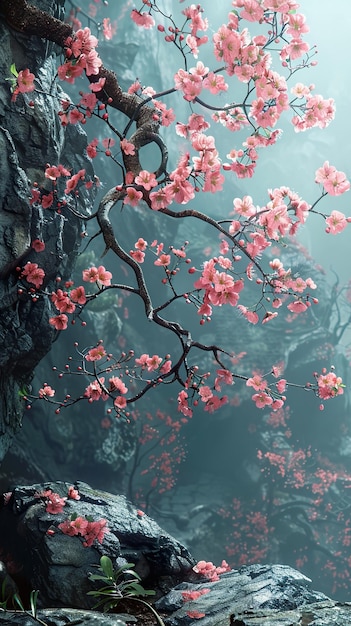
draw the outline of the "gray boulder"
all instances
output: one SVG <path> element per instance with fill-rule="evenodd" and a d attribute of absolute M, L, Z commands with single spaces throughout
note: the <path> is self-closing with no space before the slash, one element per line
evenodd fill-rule
<path fill-rule="evenodd" d="M 161 596 L 185 578 L 195 562 L 187 549 L 166 532 L 153 520 L 140 512 L 123 496 L 111 494 L 93 489 L 84 483 L 76 483 L 75 488 L 79 490 L 80 500 L 68 498 L 61 512 L 53 513 L 47 511 L 49 498 L 42 494 L 50 491 L 62 498 L 67 497 L 70 482 L 50 482 L 24 487 L 16 487 L 7 503 L 0 512 L 0 537 L 6 537 L 6 551 L 11 562 L 16 561 L 18 573 L 12 575 L 19 588 L 40 589 L 40 603 L 46 607 L 92 608 L 96 601 L 86 594 L 94 588 L 87 574 L 95 571 L 102 555 L 107 555 L 114 561 L 134 563 L 136 571 L 142 579 L 145 588 L 153 589 Z M 102 519 L 106 520 L 108 529 L 101 542 L 95 539 L 90 547 L 84 546 L 85 538 L 80 535 L 70 536 L 61 532 L 57 525 L 75 517 L 81 517 L 95 522 Z"/>

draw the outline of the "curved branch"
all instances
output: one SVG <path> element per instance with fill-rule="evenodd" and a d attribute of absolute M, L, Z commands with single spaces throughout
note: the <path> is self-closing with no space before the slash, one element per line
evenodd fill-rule
<path fill-rule="evenodd" d="M 102 102 L 120 111 L 136 124 L 136 130 L 129 140 L 136 146 L 135 155 L 125 155 L 125 168 L 137 174 L 142 169 L 139 158 L 139 149 L 149 143 L 156 142 L 161 150 L 161 165 L 158 172 L 165 171 L 168 155 L 167 148 L 158 133 L 160 125 L 159 113 L 154 106 L 147 105 L 140 96 L 123 92 L 118 82 L 117 75 L 102 65 L 98 74 L 86 76 L 91 83 L 98 82 L 100 78 L 105 78 L 105 83 L 103 89 L 96 93 L 96 97 Z M 15 29 L 26 35 L 35 35 L 58 44 L 61 48 L 65 48 L 67 39 L 75 36 L 73 28 L 69 25 L 30 4 L 25 0 L 2 0 L 1 4 L 0 13 L 10 27 Z"/>

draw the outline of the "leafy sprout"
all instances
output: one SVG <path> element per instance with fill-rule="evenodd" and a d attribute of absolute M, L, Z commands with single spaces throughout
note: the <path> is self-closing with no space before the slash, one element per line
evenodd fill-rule
<path fill-rule="evenodd" d="M 92 582 L 99 581 L 105 584 L 98 589 L 86 593 L 98 600 L 93 609 L 101 608 L 105 613 L 115 608 L 121 600 L 128 599 L 143 605 L 147 607 L 154 616 L 159 626 L 165 626 L 163 620 L 149 603 L 142 599 L 143 597 L 155 595 L 155 591 L 151 590 L 146 590 L 141 583 L 141 577 L 134 571 L 135 563 L 127 563 L 115 569 L 110 558 L 104 554 L 100 560 L 100 565 L 96 567 L 103 573 L 99 574 L 90 573 L 88 577 Z"/>

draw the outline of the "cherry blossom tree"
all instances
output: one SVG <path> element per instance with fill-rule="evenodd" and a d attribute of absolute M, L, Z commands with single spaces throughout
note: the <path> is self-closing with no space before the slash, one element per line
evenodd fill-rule
<path fill-rule="evenodd" d="M 269 189 L 265 203 L 257 205 L 252 194 L 233 198 L 230 210 L 216 214 L 214 201 L 233 180 L 253 179 L 261 151 L 284 139 L 278 123 L 288 117 L 295 133 L 327 127 L 335 115 L 334 100 L 317 93 L 314 86 L 295 81 L 297 74 L 314 66 L 316 50 L 306 39 L 309 27 L 295 0 L 233 0 L 223 12 L 221 25 L 216 25 L 212 37 L 204 8 L 193 4 L 182 9 L 179 24 L 155 0 L 143 0 L 140 7 L 131 9 L 130 18 L 140 29 L 155 30 L 167 54 L 178 54 L 180 64 L 168 89 L 160 93 L 136 81 L 123 92 L 114 71 L 105 67 L 98 53 L 99 38 L 112 39 L 114 26 L 107 17 L 99 23 L 96 35 L 82 21 L 85 15 L 74 7 L 68 24 L 54 19 L 23 0 L 3 2 L 3 13 L 8 23 L 29 35 L 37 33 L 62 47 L 62 61 L 57 68 L 58 79 L 74 87 L 79 77 L 86 76 L 86 90 L 61 101 L 60 125 L 84 124 L 88 132 L 90 119 L 98 120 L 108 137 L 101 142 L 93 136 L 85 150 L 92 160 L 100 153 L 114 163 L 122 181 L 103 194 L 96 210 L 89 214 L 80 213 L 74 202 L 82 189 L 95 189 L 98 183 L 83 170 L 74 172 L 61 163 L 43 165 L 44 175 L 51 188 L 37 184 L 31 190 L 31 203 L 42 208 L 48 214 L 66 209 L 86 225 L 96 224 L 106 262 L 83 269 L 81 284 L 69 282 L 50 294 L 45 288 L 45 268 L 31 261 L 18 268 L 19 290 L 36 298 L 50 298 L 53 311 L 50 323 L 57 331 L 64 331 L 70 322 L 83 319 L 89 304 L 110 291 L 126 293 L 141 301 L 148 322 L 175 338 L 173 353 L 135 353 L 133 345 L 115 355 L 101 340 L 88 347 L 75 346 L 79 365 L 60 374 L 79 374 L 85 383 L 80 397 L 57 399 L 53 387 L 45 382 L 37 394 L 25 394 L 27 404 L 37 398 L 55 403 L 57 412 L 76 401 L 108 402 L 108 412 L 130 417 L 130 406 L 162 385 L 176 385 L 178 409 L 184 420 L 190 419 L 195 404 L 212 413 L 228 402 L 228 388 L 238 380 L 251 389 L 255 407 L 279 411 L 285 403 L 287 390 L 294 385 L 274 363 L 267 365 L 267 372 L 239 374 L 232 365 L 235 346 L 203 342 L 201 329 L 224 307 L 240 312 L 249 324 L 274 324 L 275 317 L 289 313 L 299 318 L 318 306 L 318 288 L 312 276 L 295 274 L 280 258 L 279 247 L 288 245 L 308 219 L 320 219 L 330 237 L 344 230 L 351 219 L 337 209 L 337 198 L 351 188 L 345 173 L 326 160 L 315 172 L 316 198 L 310 203 L 288 186 Z M 219 242 L 217 252 L 194 266 L 191 260 L 191 241 L 147 241 L 137 232 L 130 251 L 121 246 L 115 219 L 123 221 L 123 212 L 140 208 L 176 222 L 191 220 L 207 226 Z M 315 373 L 302 387 L 314 393 L 323 402 L 344 393 L 343 380 L 328 362 L 323 371 Z M 37 80 L 29 68 L 13 71 L 12 101 L 26 107 L 34 107 Z M 127 282 L 116 281 L 107 266 L 112 255 L 118 258 L 133 278 Z M 142 148 L 151 144 L 159 154 L 159 166 L 152 172 L 142 166 Z M 194 332 L 174 313 L 183 301 L 198 319 L 198 333 Z M 181 138 L 184 148 L 175 163 L 169 156 L 165 135 Z M 169 99 L 180 95 L 186 108 L 183 120 L 177 120 L 174 110 L 168 107 Z M 157 276 L 164 289 L 162 297 L 151 296 L 150 284 Z M 113 110 L 121 111 L 129 121 L 118 128 L 113 121 Z M 223 153 L 220 139 L 223 128 L 230 137 L 232 148 Z M 210 354 L 213 364 L 212 371 L 201 368 L 202 354 Z M 332 209 L 328 214 L 320 207 L 327 196 Z M 253 283 L 256 289 L 255 301 L 245 295 Z M 33 241 L 34 250 L 43 249 L 45 242 Z M 199 196 L 208 210 L 196 209 Z M 202 60 L 211 50 L 211 65 Z"/>

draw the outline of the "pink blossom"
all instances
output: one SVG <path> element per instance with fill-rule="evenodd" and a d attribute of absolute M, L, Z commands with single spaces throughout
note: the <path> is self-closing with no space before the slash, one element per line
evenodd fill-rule
<path fill-rule="evenodd" d="M 82 271 L 83 281 L 93 283 L 95 282 L 100 283 L 105 286 L 109 286 L 111 284 L 111 280 L 112 276 L 111 272 L 107 271 L 104 266 L 99 266 L 97 269 L 94 265 L 88 269 Z"/>
<path fill-rule="evenodd" d="M 122 378 L 116 377 L 110 377 L 108 383 L 109 381 L 109 385 L 108 390 L 112 393 L 117 391 L 122 394 L 126 394 L 128 390 L 128 389 L 121 379 Z"/>
<path fill-rule="evenodd" d="M 139 26 L 143 27 L 146 29 L 152 28 L 155 24 L 155 22 L 152 16 L 148 13 L 142 13 L 134 9 L 133 9 L 130 15 L 131 19 Z"/>
<path fill-rule="evenodd" d="M 149 359 L 149 355 L 145 353 L 140 356 L 140 357 L 135 359 L 135 364 L 143 368 L 146 368 L 148 359 Z"/>
<path fill-rule="evenodd" d="M 39 497 L 44 497 L 47 499 L 46 506 L 46 512 L 53 514 L 57 514 L 62 512 L 66 502 L 67 498 L 65 497 L 61 497 L 56 493 L 49 489 L 38 494 Z"/>
<path fill-rule="evenodd" d="M 139 250 L 130 250 L 130 252 L 129 253 L 132 258 L 139 263 L 143 263 L 145 258 L 145 254 L 143 251 Z"/>
<path fill-rule="evenodd" d="M 170 255 L 166 254 L 161 254 L 154 263 L 154 265 L 159 266 L 167 267 L 170 263 L 171 262 L 171 258 Z"/>
<path fill-rule="evenodd" d="M 209 72 L 203 81 L 203 87 L 208 90 L 215 95 L 222 91 L 227 91 L 228 87 L 227 83 L 225 83 L 223 75 L 215 74 L 213 72 Z"/>
<path fill-rule="evenodd" d="M 97 103 L 97 98 L 95 94 L 96 93 L 83 93 L 79 103 L 80 106 L 85 107 L 86 111 L 85 112 L 85 116 L 87 117 L 91 117 L 92 113 L 94 110 Z"/>
<path fill-rule="evenodd" d="M 341 377 L 337 377 L 334 372 L 329 372 L 319 376 L 317 379 L 318 389 L 318 395 L 323 399 L 329 399 L 343 394 L 343 385 Z"/>
<path fill-rule="evenodd" d="M 289 22 L 289 26 L 286 32 L 290 35 L 299 37 L 303 34 L 309 32 L 309 28 L 306 23 L 306 18 L 303 14 L 295 13 L 293 14 L 289 14 L 288 18 Z"/>
<path fill-rule="evenodd" d="M 225 181 L 225 177 L 221 173 L 220 166 L 206 171 L 205 175 L 205 179 L 203 189 L 204 192 L 208 192 L 215 193 L 222 190 L 224 181 Z"/>
<path fill-rule="evenodd" d="M 287 383 L 286 379 L 281 378 L 276 384 L 277 389 L 280 394 L 284 393 L 286 388 L 286 383 Z"/>
<path fill-rule="evenodd" d="M 84 535 L 85 540 L 82 545 L 89 548 L 93 543 L 95 539 L 100 543 L 102 543 L 105 535 L 109 530 L 107 526 L 107 520 L 102 519 L 95 521 L 88 521 L 88 525 L 86 531 Z"/>
<path fill-rule="evenodd" d="M 101 142 L 103 146 L 106 150 L 114 146 L 115 144 L 115 139 L 110 137 L 105 137 L 107 138 L 103 138 Z"/>
<path fill-rule="evenodd" d="M 255 374 L 255 375 L 247 380 L 246 384 L 247 386 L 251 386 L 257 391 L 261 391 L 267 388 L 267 381 L 263 379 L 261 375 L 257 374 Z"/>
<path fill-rule="evenodd" d="M 130 142 L 126 139 L 125 138 L 120 141 L 120 146 L 122 151 L 127 155 L 134 155 L 135 153 L 135 148 L 134 144 Z"/>
<path fill-rule="evenodd" d="M 91 50 L 96 48 L 98 44 L 98 40 L 95 36 L 91 34 L 90 28 L 86 27 L 83 29 L 79 29 L 75 32 L 73 37 L 68 37 L 65 43 L 68 49 L 70 49 L 75 57 L 78 57 L 82 54 L 87 54 Z"/>
<path fill-rule="evenodd" d="M 80 498 L 79 491 L 72 486 L 70 486 L 68 490 L 68 498 L 76 500 L 80 500 Z"/>
<path fill-rule="evenodd" d="M 216 371 L 217 375 L 215 379 L 214 387 L 216 391 L 220 391 L 222 383 L 229 385 L 233 385 L 233 378 L 232 374 L 229 370 L 223 369 L 217 369 Z"/>
<path fill-rule="evenodd" d="M 35 89 L 34 83 L 35 75 L 30 72 L 28 68 L 22 70 L 18 73 L 17 80 L 17 86 L 18 92 L 22 93 L 31 92 Z"/>
<path fill-rule="evenodd" d="M 123 200 L 124 204 L 133 206 L 137 206 L 142 199 L 143 198 L 143 194 L 142 192 L 137 190 L 133 187 L 127 187 L 126 192 L 126 194 Z"/>
<path fill-rule="evenodd" d="M 89 157 L 91 158 L 95 158 L 97 155 L 97 146 L 99 141 L 95 138 L 89 143 L 86 149 L 86 151 Z"/>
<path fill-rule="evenodd" d="M 163 363 L 163 364 L 160 369 L 160 374 L 168 374 L 170 371 L 172 367 L 172 361 L 169 359 Z"/>
<path fill-rule="evenodd" d="M 228 397 L 224 396 L 220 398 L 216 395 L 212 395 L 206 402 L 204 409 L 206 411 L 210 413 L 212 413 L 228 402 Z"/>
<path fill-rule="evenodd" d="M 67 329 L 68 322 L 68 318 L 67 315 L 62 313 L 62 314 L 49 318 L 49 323 L 57 330 L 63 330 Z"/>
<path fill-rule="evenodd" d="M 109 18 L 104 18 L 103 21 L 103 33 L 105 40 L 110 41 L 113 37 L 115 34 L 117 30 L 117 24 L 115 20 L 112 24 Z"/>
<path fill-rule="evenodd" d="M 71 124 L 73 124 L 80 123 L 84 118 L 84 117 L 83 113 L 78 110 L 77 108 L 74 108 L 70 110 L 69 115 L 69 120 Z"/>
<path fill-rule="evenodd" d="M 333 210 L 330 216 L 326 218 L 327 229 L 326 230 L 327 233 L 336 234 L 340 232 L 345 229 L 348 223 L 344 214 L 336 210 Z"/>
<path fill-rule="evenodd" d="M 34 250 L 39 253 L 40 252 L 42 252 L 45 248 L 45 243 L 42 241 L 38 239 L 34 239 L 36 240 L 33 240 L 31 245 Z"/>
<path fill-rule="evenodd" d="M 299 38 L 295 38 L 297 39 L 292 39 L 290 43 L 283 48 L 280 54 L 281 58 L 285 60 L 285 59 L 289 58 L 291 60 L 295 60 L 300 57 L 304 54 L 308 52 L 309 48 L 309 44 L 303 41 Z"/>
<path fill-rule="evenodd" d="M 105 77 L 101 77 L 95 82 L 91 82 L 89 85 L 90 90 L 95 93 L 101 91 L 105 85 L 106 79 Z"/>
<path fill-rule="evenodd" d="M 201 74 L 194 72 L 188 72 L 180 68 L 177 73 L 174 75 L 175 89 L 182 91 L 184 96 L 184 100 L 190 101 L 194 100 L 202 91 L 202 84 L 203 80 Z"/>
<path fill-rule="evenodd" d="M 58 528 L 65 534 L 69 536 L 76 536 L 78 535 L 85 536 L 88 526 L 88 520 L 79 516 L 72 520 L 68 519 L 58 525 Z"/>
<path fill-rule="evenodd" d="M 195 572 L 200 574 L 212 581 L 218 581 L 221 574 L 227 572 L 232 571 L 228 564 L 225 560 L 222 561 L 221 566 L 215 566 L 212 562 L 208 562 L 201 560 L 192 568 Z"/>
<path fill-rule="evenodd" d="M 99 346 L 93 348 L 88 351 L 85 355 L 86 362 L 87 361 L 97 361 L 101 359 L 105 356 L 106 356 L 106 352 L 103 346 L 99 344 Z"/>
<path fill-rule="evenodd" d="M 154 371 L 158 369 L 160 364 L 162 363 L 162 358 L 157 355 L 153 355 L 152 357 L 148 357 L 146 360 L 146 365 L 147 371 Z"/>
<path fill-rule="evenodd" d="M 50 387 L 52 386 L 50 386 L 46 384 L 45 383 L 43 387 L 39 389 L 38 396 L 39 394 L 39 398 L 43 398 L 52 397 L 55 395 L 55 390 Z"/>
<path fill-rule="evenodd" d="M 68 194 L 74 190 L 77 186 L 80 180 L 84 180 L 85 174 L 85 169 L 81 169 L 83 170 L 80 170 L 74 175 L 69 179 L 68 179 L 66 183 L 65 194 Z"/>
<path fill-rule="evenodd" d="M 193 412 L 188 403 L 188 395 L 186 391 L 182 390 L 178 395 L 178 411 L 182 413 L 185 417 L 192 417 Z"/>
<path fill-rule="evenodd" d="M 76 78 L 82 74 L 84 70 L 83 66 L 80 64 L 73 64 L 68 61 L 58 67 L 57 71 L 59 79 L 67 82 L 73 84 Z"/>
<path fill-rule="evenodd" d="M 135 246 L 138 250 L 145 251 L 147 247 L 147 241 L 145 241 L 141 236 L 135 244 L 134 244 Z"/>
<path fill-rule="evenodd" d="M 101 399 L 105 400 L 109 397 L 103 390 L 104 381 L 105 381 L 104 377 L 99 377 L 98 380 L 95 380 L 87 386 L 84 393 L 84 397 L 86 397 L 92 401 L 98 401 L 101 397 Z"/>
<path fill-rule="evenodd" d="M 257 0 L 245 0 L 241 6 L 244 7 L 240 14 L 241 19 L 245 19 L 252 22 L 261 22 L 263 18 L 264 13 L 264 9 L 262 8 Z"/>
<path fill-rule="evenodd" d="M 271 396 L 266 393 L 262 391 L 261 392 L 253 395 L 252 399 L 255 403 L 257 408 L 263 408 L 272 404 L 273 400 Z"/>
<path fill-rule="evenodd" d="M 165 187 L 150 193 L 151 208 L 154 210 L 159 210 L 163 208 L 167 208 L 170 203 L 171 203 L 172 199 L 171 197 L 172 195 L 169 189 Z"/>
<path fill-rule="evenodd" d="M 114 401 L 114 405 L 117 409 L 118 410 L 123 409 L 126 407 L 127 403 L 127 399 L 121 396 L 117 396 Z"/>
<path fill-rule="evenodd" d="M 254 216 L 256 213 L 256 209 L 254 205 L 253 206 L 253 201 L 251 196 L 245 196 L 242 198 L 235 198 L 233 201 L 234 211 L 239 214 L 243 216 L 248 218 Z"/>
<path fill-rule="evenodd" d="M 62 313 L 73 313 L 76 307 L 71 301 L 66 292 L 64 292 L 60 289 L 59 289 L 51 294 L 51 300 L 56 308 Z"/>
<path fill-rule="evenodd" d="M 296 313 L 301 313 L 307 310 L 309 302 L 306 302 L 306 303 L 299 299 L 296 300 L 288 304 L 287 307 L 291 312 Z"/>
<path fill-rule="evenodd" d="M 336 171 L 323 182 L 324 190 L 331 195 L 336 196 L 340 195 L 344 193 L 350 189 L 350 183 L 347 179 L 345 173 L 340 171 Z"/>
<path fill-rule="evenodd" d="M 21 277 L 24 277 L 29 283 L 33 284 L 38 289 L 42 285 L 44 280 L 45 274 L 44 270 L 37 265 L 39 264 L 28 262 L 24 267 L 21 273 Z"/>
<path fill-rule="evenodd" d="M 141 170 L 143 171 L 140 171 L 138 176 L 135 177 L 135 183 L 138 185 L 142 186 L 145 190 L 149 191 L 158 184 L 154 173 L 151 173 L 146 170 Z"/>
<path fill-rule="evenodd" d="M 335 167 L 329 164 L 329 161 L 325 161 L 323 165 L 315 171 L 315 182 L 318 183 L 322 183 L 324 186 L 324 182 L 330 178 L 336 171 Z"/>
<path fill-rule="evenodd" d="M 71 300 L 78 303 L 78 304 L 83 305 L 86 303 L 86 298 L 84 286 L 79 286 L 76 288 L 71 290 L 70 295 Z"/>
<path fill-rule="evenodd" d="M 251 311 L 246 307 L 242 305 L 238 305 L 238 309 L 247 320 L 249 322 L 253 324 L 257 324 L 259 320 L 259 316 L 258 315 L 255 311 Z"/>
<path fill-rule="evenodd" d="M 206 402 L 213 397 L 213 393 L 208 385 L 204 385 L 200 387 L 199 392 L 198 392 L 203 402 Z"/>

